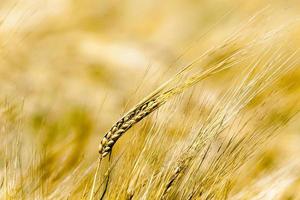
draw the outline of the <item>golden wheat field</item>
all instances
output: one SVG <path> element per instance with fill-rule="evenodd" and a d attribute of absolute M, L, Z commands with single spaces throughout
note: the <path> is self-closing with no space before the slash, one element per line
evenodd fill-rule
<path fill-rule="evenodd" d="M 54 200 L 58 199 L 119 200 L 300 200 L 300 0 L 293 0 L 115 0 L 0 0 L 0 200 Z"/>

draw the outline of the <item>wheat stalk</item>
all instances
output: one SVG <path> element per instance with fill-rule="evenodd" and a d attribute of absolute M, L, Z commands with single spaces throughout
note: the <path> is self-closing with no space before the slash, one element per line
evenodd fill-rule
<path fill-rule="evenodd" d="M 237 51 L 213 67 L 188 78 L 181 83 L 172 87 L 173 84 L 177 82 L 185 71 L 185 69 L 180 72 L 174 79 L 170 80 L 139 104 L 113 125 L 111 129 L 106 133 L 104 137 L 101 141 L 99 147 L 99 152 L 101 157 L 103 158 L 111 152 L 112 148 L 119 138 L 133 126 L 167 102 L 168 99 L 183 92 L 187 89 L 191 87 L 200 81 L 212 75 L 229 68 L 234 65 L 236 60 L 235 58 L 243 55 L 244 51 L 242 50 L 237 50 Z"/>
<path fill-rule="evenodd" d="M 101 158 L 106 157 L 111 151 L 114 145 L 120 137 L 136 124 L 143 119 L 166 103 L 168 99 L 181 93 L 196 84 L 202 80 L 227 69 L 230 68 L 237 63 L 243 61 L 249 50 L 257 45 L 266 41 L 276 34 L 272 32 L 265 34 L 261 37 L 256 38 L 241 47 L 236 47 L 238 39 L 247 41 L 248 38 L 244 36 L 238 37 L 240 33 L 235 33 L 232 35 L 221 45 L 211 49 L 206 52 L 190 64 L 185 67 L 171 79 L 163 84 L 155 91 L 138 104 L 113 125 L 111 129 L 105 134 L 99 145 L 98 150 Z M 226 48 L 234 48 L 234 50 L 222 60 L 212 64 L 212 67 L 204 71 L 196 73 L 192 76 L 187 75 L 195 65 L 196 63 L 212 56 L 225 49 Z M 278 33 L 282 29 L 276 29 Z M 209 60 L 207 64 L 209 67 Z M 252 18 L 249 22 L 253 20 Z"/>

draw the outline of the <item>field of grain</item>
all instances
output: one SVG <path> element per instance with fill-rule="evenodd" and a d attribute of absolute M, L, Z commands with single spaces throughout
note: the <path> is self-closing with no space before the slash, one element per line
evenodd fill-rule
<path fill-rule="evenodd" d="M 0 0 L 0 200 L 54 199 L 163 200 L 300 200 L 300 2 L 296 0 L 164 0 Z"/>

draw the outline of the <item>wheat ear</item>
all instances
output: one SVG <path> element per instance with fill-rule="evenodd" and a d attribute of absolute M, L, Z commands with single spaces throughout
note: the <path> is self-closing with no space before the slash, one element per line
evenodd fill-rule
<path fill-rule="evenodd" d="M 104 137 L 101 141 L 99 147 L 99 152 L 101 157 L 103 158 L 108 155 L 111 151 L 113 146 L 121 136 L 133 126 L 164 104 L 170 98 L 183 92 L 200 81 L 214 74 L 224 70 L 232 66 L 236 62 L 236 57 L 240 56 L 245 52 L 242 50 L 237 50 L 236 52 L 219 63 L 215 66 L 208 69 L 202 72 L 198 72 L 196 75 L 189 77 L 182 81 L 180 81 L 184 73 L 189 66 L 188 66 L 178 74 L 172 79 L 164 84 L 130 111 L 126 114 L 118 121 L 114 124 L 110 130 L 106 133 Z"/>

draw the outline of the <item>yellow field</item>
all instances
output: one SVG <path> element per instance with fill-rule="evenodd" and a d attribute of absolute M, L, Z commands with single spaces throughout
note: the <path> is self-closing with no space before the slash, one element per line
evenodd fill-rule
<path fill-rule="evenodd" d="M 182 200 L 213 199 L 254 200 L 261 199 L 300 200 L 300 38 L 300 2 L 296 0 L 255 0 L 251 1 L 231 0 L 82 0 L 0 0 L 0 195 L 0 199 L 143 199 Z"/>

